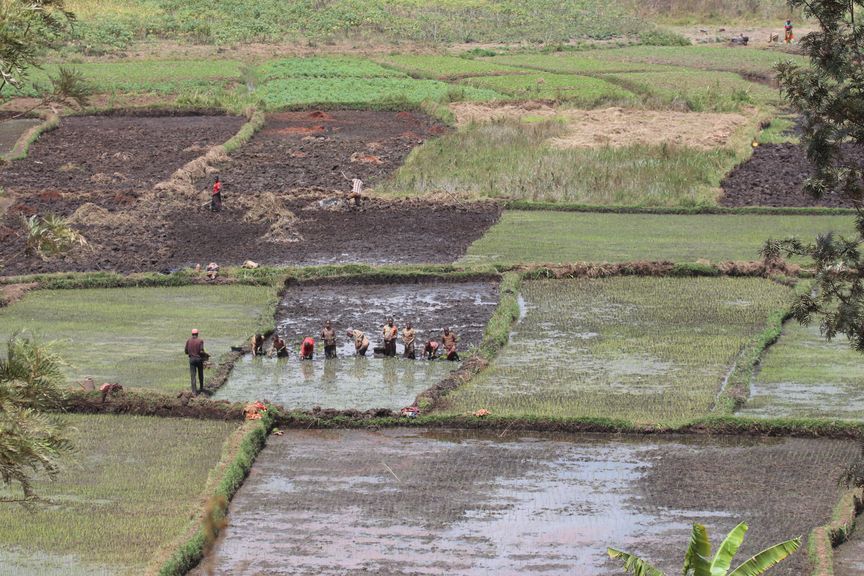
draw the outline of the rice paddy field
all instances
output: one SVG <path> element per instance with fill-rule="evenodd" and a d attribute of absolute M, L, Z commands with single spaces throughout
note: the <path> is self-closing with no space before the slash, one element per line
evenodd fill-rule
<path fill-rule="evenodd" d="M 651 559 L 653 564 L 674 574 L 694 518 L 702 519 L 716 540 L 745 516 L 751 527 L 740 553 L 744 558 L 790 534 L 803 534 L 829 517 L 839 490 L 832 478 L 842 464 L 855 458 L 857 447 L 849 441 L 718 437 L 614 437 L 598 435 L 554 435 L 394 429 L 375 431 L 356 430 L 292 431 L 270 440 L 256 463 L 257 472 L 241 489 L 230 508 L 231 528 L 216 546 L 211 567 L 216 575 L 380 573 L 398 575 L 490 574 L 570 574 L 610 576 L 623 573 L 604 554 L 609 541 Z M 807 557 L 800 555 L 772 571 L 777 575 L 803 574 L 808 567 Z"/>
<path fill-rule="evenodd" d="M 37 502 L 29 510 L 3 501 L 11 489 L 0 483 L 0 573 L 34 576 L 230 574 L 561 575 L 609 576 L 624 572 L 605 555 L 608 545 L 635 552 L 670 574 L 679 569 L 693 522 L 705 523 L 715 544 L 742 520 L 750 525 L 739 559 L 786 538 L 804 537 L 802 549 L 768 574 L 861 576 L 861 537 L 834 526 L 834 561 L 826 524 L 849 521 L 856 492 L 837 484 L 843 469 L 863 458 L 864 368 L 845 340 L 825 342 L 817 325 L 779 324 L 808 273 L 806 260 L 779 277 L 698 277 L 659 276 L 668 266 L 642 267 L 650 276 L 543 279 L 578 263 L 675 262 L 678 271 L 709 272 L 698 264 L 757 261 L 766 239 L 854 233 L 854 217 L 839 197 L 817 205 L 792 189 L 776 193 L 778 174 L 809 175 L 805 162 L 791 166 L 800 131 L 775 84 L 777 62 L 807 63 L 796 47 L 766 45 L 760 34 L 781 24 L 787 10 L 772 0 L 759 0 L 760 18 L 750 47 L 686 43 L 739 33 L 754 3 L 693 1 L 685 27 L 655 27 L 650 18 L 673 22 L 678 3 L 601 3 L 594 0 L 487 0 L 278 2 L 66 0 L 81 15 L 68 44 L 56 43 L 18 95 L 33 98 L 61 66 L 74 65 L 95 92 L 88 109 L 35 141 L 27 156 L 0 169 L 0 342 L 21 331 L 49 344 L 62 358 L 74 409 L 105 414 L 61 414 L 75 449 L 55 481 L 36 475 Z M 24 252 L 22 217 L 52 212 L 71 217 L 85 201 L 100 204 L 72 224 L 92 239 L 88 254 L 44 260 Z M 414 324 L 419 350 L 448 326 L 459 336 L 459 363 L 375 356 L 389 315 L 399 328 Z M 220 375 L 212 397 L 190 399 L 184 341 L 198 327 Z M 12 98 L 7 85 L 0 97 L 0 155 L 44 118 L 9 119 L 33 103 Z M 222 356 L 257 333 L 275 332 L 289 343 L 290 357 Z M 166 271 L 215 259 L 224 269 L 218 282 L 170 287 L 100 287 L 128 283 L 189 284 L 189 274 Z M 227 531 L 205 543 L 204 505 L 227 506 Z M 105 399 L 78 390 L 85 377 L 122 384 L 126 391 Z M 241 426 L 240 414 L 256 400 L 284 408 Z M 328 319 L 337 331 L 337 358 L 325 360 L 319 334 Z M 368 357 L 355 358 L 346 329 L 362 329 L 371 340 Z M 206 203 L 216 175 L 224 182 L 224 210 L 213 214 Z M 314 360 L 298 360 L 299 342 L 307 335 L 319 340 Z M 203 136 L 187 143 L 174 128 L 200 124 Z M 217 483 L 231 503 L 206 502 Z M 74 161 L 41 151 L 40 144 L 68 151 Z M 121 221 L 144 223 L 133 232 L 110 228 Z M 69 279 L 89 288 L 46 289 Z M 734 414 L 727 391 L 744 392 Z M 31 189 L 14 185 L 25 166 Z M 416 401 L 419 420 L 399 415 Z"/>
<path fill-rule="evenodd" d="M 135 416 L 67 415 L 65 419 L 77 452 L 54 481 L 39 478 L 35 488 L 42 499 L 26 511 L 18 505 L 0 504 L 0 573 L 27 576 L 139 575 L 145 573 L 151 563 L 171 552 L 171 544 L 193 525 L 193 520 L 201 505 L 199 499 L 211 469 L 218 463 L 223 443 L 238 426 L 237 422 L 228 422 Z M 8 494 L 0 488 L 0 496 Z"/>
<path fill-rule="evenodd" d="M 150 388 L 167 391 L 189 388 L 187 360 L 183 349 L 192 328 L 198 328 L 216 366 L 221 355 L 230 351 L 230 347 L 245 344 L 252 334 L 272 325 L 275 294 L 273 288 L 242 286 L 188 286 L 167 288 L 132 288 L 34 291 L 9 307 L 0 309 L 0 337 L 4 341 L 17 332 L 23 332 L 43 342 L 51 342 L 55 351 L 67 362 L 66 375 L 73 382 L 92 377 L 97 386 L 104 382 L 117 382 L 124 386 Z"/>
<path fill-rule="evenodd" d="M 789 417 L 864 420 L 864 374 L 860 354 L 852 349 L 843 336 L 829 342 L 820 333 L 818 324 L 802 326 L 793 321 L 785 325 L 780 339 L 763 356 L 757 371 L 750 384 L 750 399 L 738 413 L 745 416 L 768 417 Z"/>
<path fill-rule="evenodd" d="M 554 418 L 571 417 L 618 418 L 641 423 L 682 421 L 709 414 L 737 358 L 755 334 L 763 329 L 770 314 L 789 305 L 789 289 L 761 279 L 704 278 L 692 279 L 619 277 L 610 279 L 562 281 L 535 281 L 523 283 L 524 315 L 514 327 L 508 344 L 490 369 L 446 397 L 446 412 L 458 414 L 484 409 L 499 415 Z"/>
<path fill-rule="evenodd" d="M 508 211 L 486 235 L 471 245 L 462 261 L 466 263 L 489 263 L 539 262 L 544 263 L 650 261 L 692 262 L 701 259 L 717 262 L 758 260 L 760 249 L 767 239 L 794 237 L 806 240 L 830 231 L 851 235 L 853 222 L 848 216 L 697 215 L 612 214 L 568 212 Z"/>

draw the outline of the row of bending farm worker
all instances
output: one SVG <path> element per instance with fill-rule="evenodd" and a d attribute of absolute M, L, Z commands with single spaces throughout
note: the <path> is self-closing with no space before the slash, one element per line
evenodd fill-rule
<path fill-rule="evenodd" d="M 417 359 L 417 332 L 409 321 L 401 334 L 392 317 L 388 319 L 381 332 L 382 345 L 374 348 L 372 353 L 386 357 L 393 357 L 397 355 L 397 341 L 401 338 L 404 347 L 403 358 L 410 359 Z M 458 337 L 449 327 L 445 327 L 439 340 L 433 338 L 425 342 L 422 355 L 423 359 L 434 360 L 443 354 L 447 360 L 458 361 Z M 257 334 L 251 338 L 250 348 L 254 355 L 266 355 L 278 357 L 287 357 L 289 353 L 287 344 L 277 332 L 273 338 L 269 352 L 264 350 L 266 340 L 263 335 Z M 320 332 L 320 338 L 323 343 L 325 359 L 337 358 L 337 333 L 333 326 L 332 322 L 328 320 Z M 365 357 L 370 346 L 370 339 L 364 331 L 352 328 L 347 330 L 346 335 L 354 345 L 355 356 Z M 300 360 L 310 360 L 314 358 L 316 341 L 314 337 L 306 335 L 300 344 L 299 355 Z"/>

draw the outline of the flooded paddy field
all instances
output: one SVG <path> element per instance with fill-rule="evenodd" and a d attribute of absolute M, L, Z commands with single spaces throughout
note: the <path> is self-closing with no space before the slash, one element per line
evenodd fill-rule
<path fill-rule="evenodd" d="M 503 436 L 498 432 L 391 430 L 373 431 L 293 431 L 269 439 L 252 472 L 231 505 L 227 534 L 220 540 L 209 563 L 216 574 L 489 574 L 604 575 L 621 574 L 620 568 L 606 558 L 606 546 L 614 546 L 642 555 L 670 574 L 678 570 L 693 521 L 704 523 L 716 544 L 741 520 L 751 525 L 739 555 L 742 559 L 778 541 L 803 534 L 828 520 L 839 497 L 836 479 L 841 469 L 859 453 L 852 441 L 767 438 L 667 436 L 541 435 Z M 806 555 L 800 552 L 773 570 L 772 575 L 802 575 L 810 568 Z"/>
<path fill-rule="evenodd" d="M 849 343 L 842 335 L 829 343 L 820 333 L 818 323 L 804 327 L 793 320 L 784 325 L 783 332 L 778 342 L 767 350 L 750 385 L 750 399 L 738 413 L 745 416 L 768 417 L 804 417 L 864 420 L 864 367 L 861 362 L 860 354 L 850 347 Z"/>
<path fill-rule="evenodd" d="M 480 344 L 486 324 L 498 303 L 498 281 L 490 279 L 465 282 L 440 281 L 403 284 L 302 284 L 288 287 L 277 310 L 277 331 L 291 347 L 291 357 L 284 359 L 245 357 L 236 364 L 226 384 L 218 392 L 215 398 L 241 401 L 267 399 L 290 408 L 309 409 L 316 406 L 345 409 L 398 408 L 411 404 L 416 396 L 442 379 L 459 364 L 440 360 L 432 362 L 420 360 L 424 342 L 429 339 L 440 340 L 443 326 L 449 327 L 459 336 L 459 350 L 463 353 Z M 407 322 L 411 322 L 417 332 L 417 361 L 406 360 L 400 357 L 387 359 L 373 357 L 373 348 L 382 344 L 381 331 L 388 316 L 393 316 L 400 333 L 397 349 L 398 356 L 404 352 L 400 334 Z M 331 320 L 337 336 L 337 360 L 324 360 L 319 336 L 325 320 Z M 349 328 L 362 330 L 371 341 L 367 358 L 354 358 L 354 343 L 345 335 Z M 319 345 L 314 361 L 297 361 L 299 343 L 306 336 L 313 336 Z"/>
<path fill-rule="evenodd" d="M 740 353 L 764 326 L 771 313 L 785 307 L 790 295 L 789 289 L 763 279 L 707 278 L 650 278 L 622 277 L 603 279 L 523 282 L 524 316 L 513 328 L 510 342 L 493 362 L 492 367 L 445 398 L 445 411 L 458 414 L 485 408 L 497 415 L 562 417 L 580 416 L 624 418 L 636 422 L 674 421 L 703 415 L 710 411 Z"/>

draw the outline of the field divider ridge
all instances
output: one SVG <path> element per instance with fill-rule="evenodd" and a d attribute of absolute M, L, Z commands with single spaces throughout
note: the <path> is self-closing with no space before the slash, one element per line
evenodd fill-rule
<path fill-rule="evenodd" d="M 274 425 L 274 420 L 269 408 L 259 420 L 246 420 L 224 444 L 222 459 L 212 471 L 201 497 L 202 511 L 198 516 L 194 527 L 155 557 L 145 574 L 149 576 L 182 576 L 201 562 L 207 549 L 218 535 L 220 523 L 228 514 L 228 505 L 247 477 L 257 456 L 266 444 L 266 440 Z"/>
<path fill-rule="evenodd" d="M 9 162 L 25 158 L 29 151 L 30 146 L 44 133 L 55 129 L 61 124 L 61 119 L 59 115 L 53 112 L 45 112 L 41 114 L 43 122 L 31 128 L 19 137 L 10 151 L 1 157 L 3 162 Z"/>
<path fill-rule="evenodd" d="M 811 576 L 834 576 L 834 562 L 833 549 L 847 541 L 856 528 L 857 516 L 864 508 L 864 495 L 861 488 L 845 490 L 833 512 L 831 521 L 824 525 L 814 528 L 808 536 L 807 553 L 812 565 Z"/>

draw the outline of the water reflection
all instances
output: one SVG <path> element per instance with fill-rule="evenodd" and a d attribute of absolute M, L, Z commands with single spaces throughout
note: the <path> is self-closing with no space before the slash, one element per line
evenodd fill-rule
<path fill-rule="evenodd" d="M 268 400 L 289 408 L 308 409 L 315 407 L 346 409 L 351 408 L 363 410 L 374 408 L 398 409 L 411 404 L 417 395 L 447 376 L 459 364 L 443 361 L 413 361 L 400 358 L 345 357 L 329 360 L 321 358 L 300 362 L 296 358 L 280 359 L 246 356 L 237 363 L 227 382 L 213 398 L 235 401 Z"/>

